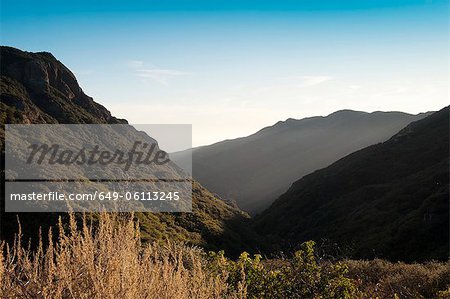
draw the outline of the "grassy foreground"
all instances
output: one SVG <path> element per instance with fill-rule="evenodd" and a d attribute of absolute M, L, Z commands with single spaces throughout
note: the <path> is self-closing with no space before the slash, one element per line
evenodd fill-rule
<path fill-rule="evenodd" d="M 450 263 L 406 264 L 398 263 L 394 264 L 382 260 L 329 262 L 318 259 L 314 251 L 314 242 L 306 242 L 292 257 L 281 260 L 262 260 L 259 255 L 254 256 L 244 253 L 235 261 L 226 258 L 222 252 L 205 252 L 198 248 L 169 242 L 146 244 L 141 243 L 139 224 L 134 223 L 132 215 L 104 214 L 100 216 L 98 224 L 93 226 L 84 218 L 80 226 L 72 214 L 67 228 L 60 222 L 56 239 L 49 230 L 49 244 L 44 247 L 42 240 L 35 251 L 23 246 L 20 234 L 11 246 L 3 242 L 0 246 L 0 298 L 283 298 L 450 298 Z"/>

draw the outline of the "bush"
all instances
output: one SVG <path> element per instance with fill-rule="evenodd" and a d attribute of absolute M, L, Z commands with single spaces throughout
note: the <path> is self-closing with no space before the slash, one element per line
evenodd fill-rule
<path fill-rule="evenodd" d="M 275 270 L 271 270 L 262 263 L 260 255 L 256 255 L 252 258 L 249 254 L 245 252 L 241 254 L 237 261 L 228 260 L 222 251 L 218 253 L 209 252 L 209 266 L 211 271 L 217 274 L 224 273 L 228 273 L 227 283 L 236 291 L 244 289 L 248 298 L 353 298 L 358 294 L 354 281 L 344 276 L 347 274 L 347 265 L 340 263 L 333 264 L 329 263 L 319 264 L 314 253 L 314 242 L 310 241 L 302 244 L 301 250 L 297 251 L 292 259 L 288 260 L 286 265 L 282 265 Z"/>

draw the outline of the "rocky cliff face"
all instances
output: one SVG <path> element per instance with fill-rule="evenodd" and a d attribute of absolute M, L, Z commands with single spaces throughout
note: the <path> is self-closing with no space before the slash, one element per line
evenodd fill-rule
<path fill-rule="evenodd" d="M 9 47 L 0 47 L 1 56 L 0 67 L 1 80 L 2 120 L 8 123 L 113 123 L 126 123 L 126 121 L 117 119 L 104 107 L 97 103 L 83 92 L 72 72 L 51 54 L 46 52 L 32 53 Z"/>

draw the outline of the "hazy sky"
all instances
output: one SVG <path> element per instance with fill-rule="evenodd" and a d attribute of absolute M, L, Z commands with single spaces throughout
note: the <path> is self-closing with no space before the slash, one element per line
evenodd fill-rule
<path fill-rule="evenodd" d="M 328 114 L 343 108 L 366 111 L 395 110 L 415 113 L 439 109 L 449 104 L 449 1 L 421 1 L 403 0 L 329 1 L 322 0 L 298 1 L 87 1 L 29 1 L 11 0 L 1 2 L 1 43 L 30 51 L 49 51 L 74 71 L 84 91 L 112 111 L 115 116 L 128 119 L 132 123 L 187 123 L 193 125 L 193 144 L 201 145 L 249 134 L 284 119 Z"/>

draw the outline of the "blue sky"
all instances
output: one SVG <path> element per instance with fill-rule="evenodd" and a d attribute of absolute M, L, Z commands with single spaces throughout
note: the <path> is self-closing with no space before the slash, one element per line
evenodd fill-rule
<path fill-rule="evenodd" d="M 84 91 L 113 112 L 116 116 L 126 118 L 133 123 L 193 123 L 193 144 L 199 145 L 250 134 L 265 126 L 290 117 L 299 118 L 315 115 L 326 115 L 341 108 L 367 111 L 396 110 L 415 113 L 439 109 L 448 104 L 449 1 L 402 1 L 398 0 L 338 1 L 58 1 L 11 1 L 1 1 L 1 43 L 30 51 L 49 51 L 74 71 Z"/>

